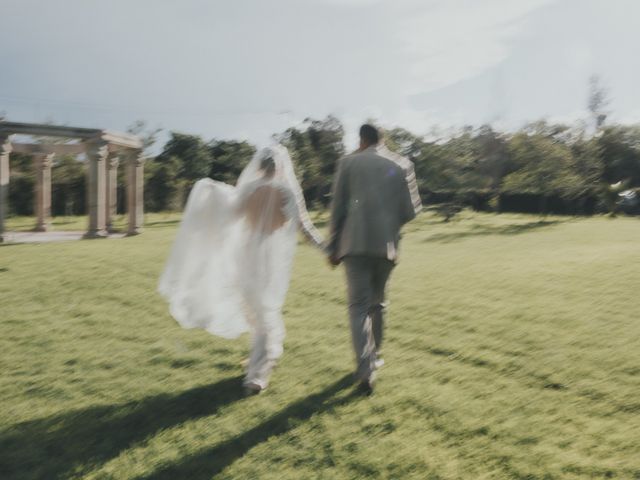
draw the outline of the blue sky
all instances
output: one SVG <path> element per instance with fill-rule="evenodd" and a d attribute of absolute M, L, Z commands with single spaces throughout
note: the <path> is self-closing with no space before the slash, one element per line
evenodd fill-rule
<path fill-rule="evenodd" d="M 512 129 L 541 118 L 564 121 L 586 118 L 588 76 L 598 73 L 610 91 L 612 117 L 621 122 L 640 121 L 640 57 L 636 51 L 640 41 L 640 3 L 636 0 L 175 0 L 39 0 L 0 0 L 0 66 L 0 110 L 9 120 L 35 122 L 50 120 L 71 125 L 122 130 L 140 118 L 152 125 L 213 138 L 245 138 L 260 145 L 268 142 L 269 136 L 309 117 L 338 116 L 349 130 L 348 143 L 355 142 L 355 128 L 370 116 L 387 126 L 400 125 L 419 133 L 427 133 L 434 125 L 449 126 L 490 122 L 500 128 Z"/>

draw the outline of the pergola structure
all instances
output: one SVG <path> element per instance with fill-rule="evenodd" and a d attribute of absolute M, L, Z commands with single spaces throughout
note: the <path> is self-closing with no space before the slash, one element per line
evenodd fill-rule
<path fill-rule="evenodd" d="M 117 167 L 122 160 L 127 168 L 127 186 L 128 236 L 140 233 L 143 220 L 143 170 L 142 143 L 139 137 L 129 134 L 113 132 L 105 130 L 0 121 L 0 243 L 5 232 L 4 222 L 7 214 L 9 182 L 9 158 L 11 152 L 27 154 L 33 156 L 36 175 L 35 211 L 37 219 L 34 230 L 45 231 L 50 227 L 51 195 L 51 173 L 54 155 L 80 154 L 85 153 L 87 163 L 87 202 L 89 221 L 85 238 L 97 238 L 107 236 L 112 227 L 112 223 L 117 207 Z M 55 137 L 79 140 L 74 144 L 18 143 L 12 141 L 12 135 Z"/>

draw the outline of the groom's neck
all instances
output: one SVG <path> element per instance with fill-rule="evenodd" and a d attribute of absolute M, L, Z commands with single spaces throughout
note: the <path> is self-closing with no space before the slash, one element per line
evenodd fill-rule
<path fill-rule="evenodd" d="M 358 152 L 361 152 L 371 147 L 374 147 L 378 144 L 363 142 L 361 140 L 360 145 L 360 149 L 359 147 Z"/>

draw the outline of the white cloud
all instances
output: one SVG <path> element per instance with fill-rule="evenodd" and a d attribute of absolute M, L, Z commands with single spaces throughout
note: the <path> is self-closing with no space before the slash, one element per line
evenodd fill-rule
<path fill-rule="evenodd" d="M 472 76 L 504 60 L 509 52 L 508 40 L 521 31 L 522 25 L 516 23 L 533 10 L 552 3 L 558 0 L 487 0 L 480 2 L 472 0 L 456 0 L 436 3 L 433 9 L 418 10 L 400 21 L 397 31 L 410 64 L 407 92 L 411 94 L 435 90 Z"/>
<path fill-rule="evenodd" d="M 255 142 L 266 143 L 271 135 L 309 116 L 317 118 L 333 113 L 343 120 L 352 141 L 359 123 L 372 116 L 385 126 L 400 125 L 423 134 L 431 125 L 477 123 L 500 118 L 508 125 L 545 116 L 566 115 L 583 107 L 587 77 L 594 71 L 603 73 L 612 90 L 612 108 L 625 118 L 640 107 L 636 86 L 640 68 L 640 58 L 635 52 L 640 33 L 635 24 L 640 6 L 635 0 L 482 0 L 237 0 L 232 2 L 135 0 L 43 2 L 39 0 L 0 0 L 6 22 L 0 32 L 0 62 L 7 67 L 0 77 L 0 111 L 6 110 L 12 120 L 41 121 L 48 117 L 71 124 L 122 129 L 138 118 L 173 129 L 200 134 L 207 138 L 245 136 Z"/>
<path fill-rule="evenodd" d="M 370 7 L 376 5 L 382 4 L 385 0 L 310 0 L 313 2 L 321 4 L 325 4 L 333 6 L 345 8 L 362 7 Z"/>

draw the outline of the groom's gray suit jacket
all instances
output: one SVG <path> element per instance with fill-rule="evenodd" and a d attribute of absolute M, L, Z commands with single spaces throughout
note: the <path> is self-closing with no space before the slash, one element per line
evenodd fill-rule
<path fill-rule="evenodd" d="M 395 162 L 378 154 L 374 146 L 362 151 L 346 156 L 339 160 L 333 186 L 333 194 L 331 212 L 331 224 L 328 253 L 338 258 L 349 256 L 365 256 L 385 258 L 395 262 L 397 258 L 400 228 L 415 217 L 416 207 L 414 206 L 404 170 Z"/>

